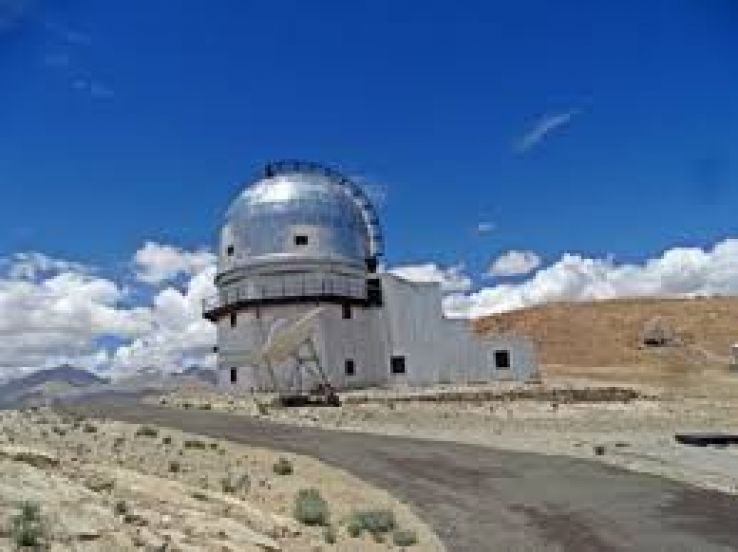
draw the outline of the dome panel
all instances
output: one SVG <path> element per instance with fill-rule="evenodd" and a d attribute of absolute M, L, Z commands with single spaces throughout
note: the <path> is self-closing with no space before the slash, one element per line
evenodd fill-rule
<path fill-rule="evenodd" d="M 229 268 L 262 262 L 294 258 L 302 260 L 334 260 L 364 266 L 367 260 L 377 256 L 376 237 L 379 233 L 373 208 L 368 210 L 365 195 L 362 201 L 357 200 L 357 188 L 340 174 L 313 164 L 294 163 L 288 166 L 268 165 L 263 177 L 246 188 L 229 208 L 222 236 L 221 251 L 222 267 Z"/>

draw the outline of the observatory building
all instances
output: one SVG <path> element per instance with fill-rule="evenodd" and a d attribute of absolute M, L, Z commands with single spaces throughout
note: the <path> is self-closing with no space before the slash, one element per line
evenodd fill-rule
<path fill-rule="evenodd" d="M 217 295 L 204 301 L 204 316 L 217 325 L 218 383 L 223 389 L 270 391 L 308 389 L 326 381 L 336 389 L 398 384 L 419 385 L 438 383 L 482 382 L 500 379 L 525 380 L 538 375 L 533 346 L 527 339 L 507 336 L 477 336 L 467 321 L 444 318 L 440 286 L 435 283 L 414 283 L 378 269 L 384 240 L 375 208 L 360 187 L 339 172 L 311 162 L 282 161 L 268 164 L 258 178 L 238 196 L 227 211 L 218 246 Z"/>

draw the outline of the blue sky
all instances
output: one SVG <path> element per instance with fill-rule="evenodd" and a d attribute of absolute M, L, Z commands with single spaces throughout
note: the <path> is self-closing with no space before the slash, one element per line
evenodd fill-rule
<path fill-rule="evenodd" d="M 0 36 L 0 222 L 0 255 L 29 250 L 104 266 L 125 262 L 146 238 L 190 248 L 212 243 L 221 213 L 239 188 L 262 163 L 272 158 L 297 157 L 334 163 L 380 190 L 389 264 L 430 260 L 448 264 L 462 262 L 476 275 L 502 250 L 531 249 L 549 261 L 568 251 L 635 261 L 676 245 L 706 245 L 736 233 L 738 158 L 738 4 L 732 1 L 500 2 L 181 1 L 177 2 L 68 0 L 63 2 L 0 0 L 5 20 Z M 527 149 L 520 146 L 535 128 L 549 130 Z M 474 230 L 479 222 L 494 223 L 494 231 L 480 235 Z M 23 14 L 12 23 L 13 5 Z"/>
<path fill-rule="evenodd" d="M 738 5 L 734 0 L 445 2 L 353 1 L 182 1 L 0 0 L 0 345 L 0 378 L 64 361 L 103 371 L 126 371 L 148 366 L 176 369 L 192 364 L 213 366 L 214 327 L 201 317 L 201 301 L 214 293 L 215 258 L 209 251 L 228 203 L 264 162 L 277 158 L 301 158 L 334 164 L 364 184 L 377 199 L 386 236 L 387 268 L 407 278 L 441 283 L 446 315 L 470 318 L 549 302 L 651 296 L 738 295 Z"/>

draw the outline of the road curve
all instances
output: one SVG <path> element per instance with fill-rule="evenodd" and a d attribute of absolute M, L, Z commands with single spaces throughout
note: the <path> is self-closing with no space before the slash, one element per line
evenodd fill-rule
<path fill-rule="evenodd" d="M 632 473 L 595 462 L 564 457 L 520 453 L 454 443 L 295 427 L 234 415 L 204 411 L 170 409 L 140 404 L 109 404 L 84 407 L 91 415 L 133 422 L 155 424 L 234 441 L 308 455 L 348 471 L 406 501 L 437 533 L 450 552 L 527 551 L 667 551 L 704 552 L 738 550 L 738 498 L 716 492 L 706 491 L 653 476 Z"/>

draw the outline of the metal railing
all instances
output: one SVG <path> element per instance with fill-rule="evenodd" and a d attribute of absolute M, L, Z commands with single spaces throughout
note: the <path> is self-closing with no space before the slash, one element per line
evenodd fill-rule
<path fill-rule="evenodd" d="M 285 299 L 301 297 L 343 297 L 363 300 L 367 300 L 367 285 L 366 280 L 360 278 L 337 275 L 326 275 L 322 276 L 298 274 L 294 275 L 274 276 L 257 280 L 250 280 L 238 285 L 221 291 L 216 295 L 204 299 L 202 306 L 204 312 L 209 312 L 226 306 L 243 302 L 256 302 L 264 300 Z"/>

